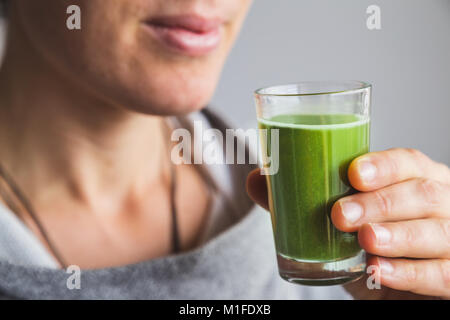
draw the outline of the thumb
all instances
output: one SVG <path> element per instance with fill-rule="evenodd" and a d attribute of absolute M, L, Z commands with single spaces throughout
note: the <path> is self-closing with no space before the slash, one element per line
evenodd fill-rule
<path fill-rule="evenodd" d="M 249 173 L 246 183 L 246 189 L 249 196 L 253 201 L 265 209 L 269 211 L 268 198 L 268 194 L 266 180 L 266 176 L 261 174 L 261 169 L 255 169 Z"/>

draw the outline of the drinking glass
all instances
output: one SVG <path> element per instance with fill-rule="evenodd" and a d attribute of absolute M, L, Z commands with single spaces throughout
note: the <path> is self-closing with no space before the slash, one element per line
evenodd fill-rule
<path fill-rule="evenodd" d="M 353 159 L 369 151 L 370 125 L 371 85 L 357 81 L 320 81 L 276 86 L 259 89 L 255 93 L 255 98 L 262 150 L 263 169 L 262 173 L 266 175 L 272 224 L 279 272 L 282 278 L 290 282 L 309 285 L 329 285 L 340 284 L 361 278 L 365 269 L 365 253 L 359 246 L 356 233 L 348 233 L 337 230 L 332 223 L 330 215 L 331 209 L 336 200 L 356 192 L 349 183 L 347 172 L 349 165 Z"/>

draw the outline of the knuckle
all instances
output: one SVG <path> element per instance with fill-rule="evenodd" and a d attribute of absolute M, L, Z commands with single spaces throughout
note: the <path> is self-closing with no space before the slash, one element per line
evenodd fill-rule
<path fill-rule="evenodd" d="M 409 291 L 415 291 L 419 288 L 430 282 L 433 277 L 432 273 L 435 269 L 428 263 L 418 263 L 413 261 L 407 263 L 404 270 L 405 274 L 404 278 Z"/>
<path fill-rule="evenodd" d="M 416 169 L 416 174 L 423 175 L 426 171 L 426 167 L 430 162 L 430 158 L 422 152 L 419 150 L 411 148 L 407 148 L 403 150 L 408 154 L 406 155 L 410 156 L 412 160 L 413 159 Z"/>
<path fill-rule="evenodd" d="M 442 163 L 436 163 L 438 170 L 439 173 L 442 173 L 442 181 L 447 181 L 449 184 L 450 182 L 450 169 L 446 164 Z"/>
<path fill-rule="evenodd" d="M 415 286 L 417 282 L 418 278 L 418 267 L 413 263 L 407 263 L 403 271 L 404 273 L 404 277 L 407 282 L 409 289 L 413 289 Z"/>
<path fill-rule="evenodd" d="M 444 260 L 440 265 L 441 272 L 443 284 L 446 289 L 450 289 L 450 260 Z"/>
<path fill-rule="evenodd" d="M 444 243 L 445 249 L 447 253 L 447 256 L 450 257 L 450 220 L 441 220 L 443 221 L 439 221 L 438 224 L 441 230 L 442 238 Z"/>
<path fill-rule="evenodd" d="M 420 178 L 422 179 L 418 179 L 418 184 L 419 190 L 423 195 L 427 205 L 434 207 L 440 204 L 441 200 L 442 191 L 443 187 L 440 182 L 433 180 L 425 178 Z"/>
<path fill-rule="evenodd" d="M 382 162 L 386 165 L 385 166 L 387 171 L 392 178 L 392 179 L 396 180 L 396 178 L 399 172 L 398 156 L 395 156 L 402 151 L 400 150 L 402 149 L 396 148 L 388 150 L 385 154 L 385 161 Z"/>
<path fill-rule="evenodd" d="M 403 233 L 404 231 L 404 239 L 403 239 L 408 247 L 413 247 L 417 245 L 417 239 L 421 238 L 417 235 L 416 229 L 415 229 L 410 226 L 406 225 L 404 228 Z"/>
<path fill-rule="evenodd" d="M 445 175 L 449 174 L 450 172 L 450 170 L 448 166 L 443 163 L 439 162 L 435 162 L 435 164 L 439 171 L 443 173 Z"/>
<path fill-rule="evenodd" d="M 428 159 L 428 158 L 424 153 L 419 150 L 412 148 L 404 148 L 406 149 L 402 149 L 406 152 L 411 156 L 416 159 L 421 160 Z"/>
<path fill-rule="evenodd" d="M 416 149 L 411 148 L 407 148 L 406 150 L 405 148 L 406 153 L 413 159 L 414 159 L 419 166 L 419 167 L 422 165 L 430 162 L 430 158 L 425 154 L 421 151 Z"/>
<path fill-rule="evenodd" d="M 392 200 L 389 194 L 382 190 L 382 189 L 374 192 L 375 197 L 377 205 L 380 211 L 380 214 L 384 217 L 389 217 L 392 211 Z"/>

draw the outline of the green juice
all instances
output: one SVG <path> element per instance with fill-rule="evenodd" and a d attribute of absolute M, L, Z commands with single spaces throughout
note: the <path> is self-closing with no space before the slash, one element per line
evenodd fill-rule
<path fill-rule="evenodd" d="M 369 151 L 369 121 L 352 114 L 336 114 L 322 115 L 294 114 L 276 116 L 268 120 L 259 119 L 259 125 L 261 129 L 279 129 L 279 169 L 276 174 L 267 176 L 269 191 L 269 200 L 277 252 L 281 258 L 304 262 L 320 262 L 335 261 L 355 256 L 361 251 L 355 234 L 338 231 L 333 225 L 330 218 L 331 207 L 338 198 L 354 193 L 347 177 L 347 170 L 351 160 Z M 271 141 L 271 132 L 268 130 L 267 141 Z"/>

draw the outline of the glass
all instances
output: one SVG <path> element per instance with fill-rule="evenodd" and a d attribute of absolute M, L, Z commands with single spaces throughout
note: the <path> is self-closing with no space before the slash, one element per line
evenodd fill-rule
<path fill-rule="evenodd" d="M 259 131 L 262 148 L 263 172 L 266 176 L 269 194 L 269 204 L 280 276 L 290 282 L 309 285 L 329 285 L 340 284 L 361 278 L 365 269 L 365 253 L 359 246 L 356 233 L 348 233 L 337 230 L 332 224 L 330 214 L 333 204 L 340 198 L 355 193 L 347 178 L 347 170 L 352 160 L 369 151 L 370 123 L 371 86 L 363 82 L 353 81 L 329 82 L 308 82 L 264 88 L 255 91 L 255 99 L 259 128 L 267 130 Z"/>

